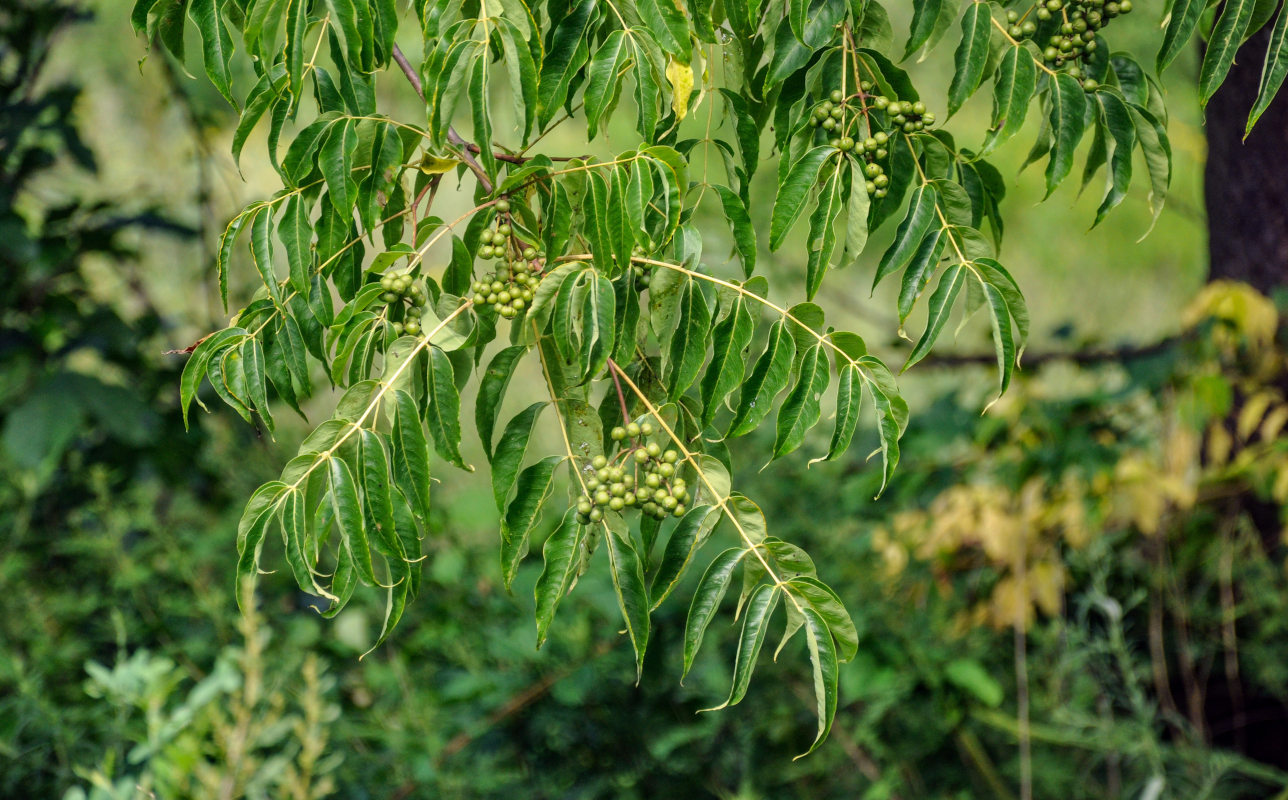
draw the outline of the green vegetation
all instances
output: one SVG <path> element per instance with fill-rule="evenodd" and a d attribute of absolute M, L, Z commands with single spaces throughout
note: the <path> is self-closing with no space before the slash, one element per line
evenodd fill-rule
<path fill-rule="evenodd" d="M 1275 26 L 1254 120 L 1283 80 L 1274 4 L 1229 1 L 1202 22 L 1203 3 L 1175 2 L 1160 34 L 1130 2 L 918 3 L 892 21 L 878 2 L 538 4 L 201 3 L 140 2 L 132 19 L 158 48 L 140 70 L 108 61 L 102 75 L 57 36 L 121 39 L 127 10 L 107 3 L 88 27 L 57 5 L 28 4 L 2 13 L 15 71 L 4 74 L 3 317 L 0 519 L 5 525 L 0 793 L 68 797 L 657 797 L 1286 797 L 1282 510 L 1288 498 L 1284 348 L 1276 304 L 1245 285 L 1216 281 L 1203 290 L 1190 209 L 1199 204 L 1184 110 L 1216 92 L 1247 32 Z M 158 126 L 199 153 L 194 178 L 113 191 L 112 176 L 156 173 L 118 132 Z M 1160 73 L 1200 29 L 1209 41 L 1197 81 L 1157 82 Z M 1086 154 L 1082 189 L 1103 172 L 1106 189 L 1067 208 L 1075 152 Z M 101 102 L 125 81 L 159 102 L 136 114 Z M 196 287 L 210 278 L 220 303 L 245 303 L 228 323 Z M 1132 296 L 1149 311 L 1125 320 L 1116 306 Z M 1053 307 L 1077 273 L 1078 303 Z M 1149 70 L 1103 36 L 1149 54 Z M 1101 350 L 1124 335 L 1160 343 Z"/>

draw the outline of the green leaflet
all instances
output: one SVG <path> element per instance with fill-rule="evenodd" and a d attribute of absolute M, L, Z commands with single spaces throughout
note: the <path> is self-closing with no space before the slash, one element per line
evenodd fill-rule
<path fill-rule="evenodd" d="M 294 195 L 287 200 L 278 223 L 277 234 L 287 255 L 288 271 L 291 286 L 296 292 L 307 291 L 313 267 L 311 243 L 313 236 L 313 228 L 310 222 L 310 208 L 301 195 Z"/>
<path fill-rule="evenodd" d="M 239 556 L 237 567 L 236 599 L 243 612 L 249 612 L 253 607 L 253 591 L 257 576 L 261 550 L 268 526 L 272 520 L 279 500 L 287 487 L 281 481 L 271 481 L 260 487 L 250 498 L 239 522 L 236 542 Z"/>
<path fill-rule="evenodd" d="M 729 548 L 716 556 L 705 571 L 693 596 L 687 616 L 684 637 L 684 654 L 681 681 L 688 674 L 704 637 L 705 632 L 726 593 L 733 572 L 748 551 L 738 548 Z"/>
<path fill-rule="evenodd" d="M 471 112 L 473 128 L 473 138 L 479 143 L 487 144 L 493 140 L 490 104 L 488 57 L 480 52 L 473 58 L 467 90 Z M 477 158 L 485 173 L 494 180 L 497 173 L 497 162 L 492 146 L 480 146 Z"/>
<path fill-rule="evenodd" d="M 744 97 L 730 90 L 723 88 L 719 90 L 732 119 L 738 145 L 742 158 L 742 165 L 746 180 L 750 180 L 759 165 L 760 131 Z"/>
<path fill-rule="evenodd" d="M 498 511 L 504 511 L 510 492 L 513 487 L 526 452 L 529 439 L 539 416 L 546 406 L 546 402 L 535 402 L 511 419 L 504 430 L 491 462 L 494 498 Z"/>
<path fill-rule="evenodd" d="M 617 100 L 623 76 L 627 70 L 632 53 L 625 30 L 616 30 L 611 32 L 591 58 L 587 71 L 587 79 L 584 96 L 588 134 L 589 139 L 595 137 L 601 118 L 610 111 Z"/>
<path fill-rule="evenodd" d="M 721 512 L 709 505 L 699 505 L 688 510 L 672 532 L 657 570 L 653 577 L 650 592 L 650 611 L 658 608 L 676 587 L 696 553 L 698 547 L 718 522 Z"/>
<path fill-rule="evenodd" d="M 743 622 L 735 658 L 733 683 L 728 698 L 720 705 L 702 710 L 713 711 L 737 704 L 745 695 L 760 651 L 769 628 L 769 621 L 776 607 L 780 594 L 778 587 L 762 583 L 751 596 L 744 609 Z"/>
<path fill-rule="evenodd" d="M 988 59 L 992 23 L 990 7 L 986 2 L 974 2 L 967 10 L 961 19 L 962 37 L 954 56 L 954 73 L 948 95 L 948 109 L 950 118 L 978 88 L 983 77 Z"/>
<path fill-rule="evenodd" d="M 1188 43 L 1207 4 L 1207 0 L 1173 0 L 1163 41 L 1156 62 L 1156 70 L 1160 75 Z"/>
<path fill-rule="evenodd" d="M 796 348 L 795 342 L 783 319 L 771 326 L 765 350 L 758 359 L 750 377 L 743 383 L 738 406 L 725 436 L 732 437 L 743 435 L 755 429 L 771 410 L 773 400 L 787 385 Z"/>
<path fill-rule="evenodd" d="M 682 63 L 687 64 L 689 60 L 690 38 L 690 28 L 684 10 L 677 0 L 635 0 L 634 4 L 647 29 L 666 52 L 674 56 Z"/>
<path fill-rule="evenodd" d="M 202 42 L 204 69 L 211 82 L 234 108 L 238 105 L 232 94 L 230 65 L 233 49 L 232 41 L 216 4 L 216 0 L 190 0 L 188 12 L 201 36 Z"/>
<path fill-rule="evenodd" d="M 1272 31 L 1260 80 L 1257 97 L 1248 119 L 1244 136 L 1245 140 L 1253 127 L 1277 94 L 1288 72 L 1288 11 L 1281 10 Z"/>
<path fill-rule="evenodd" d="M 538 101 L 538 75 L 536 63 L 526 41 L 527 37 L 511 17 L 499 17 L 496 22 L 513 100 L 515 119 L 521 121 L 520 133 L 522 141 L 527 142 L 536 116 Z"/>
<path fill-rule="evenodd" d="M 1171 167 L 1171 146 L 1164 127 L 1148 110 L 1132 105 L 1130 109 L 1136 128 L 1136 133 L 1150 178 L 1150 193 L 1149 200 L 1153 215 L 1151 222 L 1151 229 L 1161 213 L 1170 185 Z"/>
<path fill-rule="evenodd" d="M 1224 80 L 1235 59 L 1235 55 L 1248 30 L 1257 0 L 1225 0 L 1221 13 L 1211 34 L 1208 38 L 1200 71 L 1199 82 L 1201 105 L 1205 106 Z"/>
<path fill-rule="evenodd" d="M 779 185 L 772 213 L 770 235 L 770 250 L 777 250 L 802 212 L 806 198 L 816 182 L 823 163 L 835 153 L 840 152 L 829 146 L 820 146 L 807 151 L 795 162 Z"/>
<path fill-rule="evenodd" d="M 821 188 L 817 205 L 810 219 L 806 276 L 806 298 L 812 299 L 820 287 L 831 260 L 836 244 L 835 222 L 845 201 L 845 196 L 843 176 L 847 173 L 838 164 L 831 172 Z"/>
<path fill-rule="evenodd" d="M 1132 178 L 1132 158 L 1136 143 L 1135 124 L 1128 106 L 1117 94 L 1107 91 L 1097 91 L 1094 97 L 1099 106 L 1105 127 L 1113 144 L 1110 160 L 1109 182 L 1103 199 L 1097 210 L 1094 226 L 1099 224 L 1107 213 L 1118 205 L 1126 196 Z"/>
<path fill-rule="evenodd" d="M 776 423 L 776 432 L 771 461 L 779 458 L 797 449 L 803 441 L 806 433 L 817 423 L 821 415 L 821 397 L 829 385 L 831 368 L 821 344 L 817 344 L 806 351 L 800 362 L 797 382 L 780 407 Z"/>
<path fill-rule="evenodd" d="M 201 341 L 193 351 L 184 367 L 180 383 L 180 392 L 181 408 L 186 429 L 188 425 L 188 413 L 191 403 L 195 400 L 201 408 L 206 409 L 197 394 L 201 381 L 206 377 L 207 367 L 212 357 L 248 334 L 244 329 L 235 327 L 225 329 L 212 334 Z"/>
<path fill-rule="evenodd" d="M 901 328 L 906 321 L 915 303 L 931 280 L 947 246 L 950 236 L 943 228 L 937 228 L 930 231 L 922 241 L 904 273 L 897 304 Z"/>
<path fill-rule="evenodd" d="M 838 678 L 838 670 L 835 646 L 825 620 L 812 608 L 801 608 L 802 622 L 813 673 L 813 683 L 818 724 L 817 734 L 809 749 L 796 758 L 800 758 L 814 751 L 825 739 L 830 731 L 836 713 Z"/>
<path fill-rule="evenodd" d="M 838 375 L 836 419 L 834 430 L 827 454 L 820 458 L 812 459 L 809 463 L 832 460 L 848 448 L 858 424 L 862 403 L 862 380 L 857 367 L 851 364 L 846 364 L 840 368 Z"/>
<path fill-rule="evenodd" d="M 332 204 L 339 213 L 347 215 L 357 202 L 358 183 L 353 174 L 355 156 L 359 143 L 356 123 L 352 120 L 342 120 L 331 126 L 326 139 L 319 148 L 318 163 L 324 177 Z"/>
<path fill-rule="evenodd" d="M 854 622 L 835 591 L 810 574 L 806 574 L 793 578 L 787 585 L 786 591 L 811 607 L 826 624 L 831 637 L 835 640 L 837 648 L 837 657 L 840 662 L 849 662 L 857 653 L 859 636 Z M 780 547 L 792 547 L 786 543 L 779 543 Z"/>
<path fill-rule="evenodd" d="M 744 275 L 749 278 L 753 275 L 757 260 L 757 246 L 755 230 L 741 198 L 729 188 L 717 183 L 714 187 L 719 196 L 725 216 L 731 227 L 735 246 L 742 264 Z"/>
<path fill-rule="evenodd" d="M 341 538 L 341 548 L 351 559 L 357 577 L 366 585 L 375 586 L 378 582 L 374 573 L 367 530 L 354 477 L 347 463 L 339 456 L 332 456 L 327 459 L 329 486 L 329 497 L 333 518 Z"/>
<path fill-rule="evenodd" d="M 729 310 L 711 332 L 712 357 L 704 373 L 700 386 L 700 395 L 702 402 L 701 424 L 705 428 L 711 424 L 720 406 L 728 396 L 742 381 L 745 369 L 745 357 L 755 329 L 755 322 L 747 299 L 740 292 L 728 298 Z"/>
<path fill-rule="evenodd" d="M 520 562 L 527 553 L 529 535 L 546 500 L 550 496 L 554 471 L 564 459 L 560 456 L 549 456 L 523 469 L 515 483 L 514 498 L 510 503 L 502 520 L 501 531 L 502 544 L 500 558 L 502 575 L 505 586 L 509 589 Z"/>
<path fill-rule="evenodd" d="M 987 282 L 980 282 L 993 331 L 994 344 L 999 368 L 999 384 L 998 399 L 1004 394 L 1010 383 L 1015 363 L 1016 352 L 1012 334 L 1011 315 L 1004 296 L 997 287 Z"/>
<path fill-rule="evenodd" d="M 1032 55 L 1021 45 L 1011 45 L 1002 56 L 997 67 L 993 98 L 992 122 L 984 144 L 981 149 L 981 155 L 988 153 L 1014 136 L 1022 127 L 1037 84 L 1038 70 Z"/>
<path fill-rule="evenodd" d="M 913 12 L 909 37 L 906 43 L 902 59 L 906 59 L 924 45 L 929 47 L 930 39 L 934 34 L 937 23 L 945 4 L 943 0 L 912 0 Z"/>
<path fill-rule="evenodd" d="M 597 0 L 583 0 L 557 25 L 553 33 L 547 56 L 542 63 L 538 86 L 538 128 L 543 129 L 549 124 L 567 97 L 572 76 L 585 62 L 587 55 L 584 43 L 587 27 L 591 21 Z"/>
<path fill-rule="evenodd" d="M 1030 318 L 1026 303 L 1014 278 L 994 259 L 982 258 L 975 261 L 975 266 L 985 281 L 995 287 L 1002 295 L 1016 327 L 1017 339 L 1017 362 L 1026 344 L 1030 328 Z"/>
<path fill-rule="evenodd" d="M 580 320 L 582 331 L 582 345 L 580 356 L 583 379 L 590 379 L 602 372 L 613 349 L 615 337 L 615 292 L 611 282 L 596 272 L 589 272 L 593 282 L 583 296 Z"/>
<path fill-rule="evenodd" d="M 849 200 L 847 209 L 846 248 L 850 263 L 856 262 L 866 246 L 869 233 L 869 221 L 872 198 L 867 194 L 863 169 L 859 160 L 855 160 L 851 167 Z"/>
<path fill-rule="evenodd" d="M 938 195 L 934 187 L 924 184 L 915 189 L 909 204 L 908 214 L 898 227 L 893 241 L 882 257 L 875 274 L 872 287 L 873 292 L 882 279 L 904 267 L 913 258 L 935 219 Z"/>
<path fill-rule="evenodd" d="M 285 55 L 286 72 L 288 79 L 288 88 L 292 101 L 292 108 L 297 107 L 302 95 L 301 90 L 304 73 L 304 64 L 305 36 L 308 26 L 308 0 L 287 0 Z"/>
<path fill-rule="evenodd" d="M 269 408 L 267 395 L 265 358 L 261 343 L 258 338 L 247 338 L 239 348 L 243 372 L 245 376 L 247 404 L 252 407 L 259 413 L 271 435 L 275 430 L 274 421 Z"/>
<path fill-rule="evenodd" d="M 426 377 L 426 401 L 424 411 L 425 420 L 434 442 L 436 452 L 443 458 L 458 467 L 467 471 L 473 471 L 473 467 L 466 464 L 459 451 L 461 436 L 459 413 L 460 402 L 453 369 L 446 353 L 438 346 L 430 346 Z"/>
<path fill-rule="evenodd" d="M 430 507 L 430 481 L 429 448 L 415 402 L 408 392 L 396 390 L 392 393 L 394 409 L 391 420 L 391 439 L 392 459 L 398 484 L 410 502 L 417 516 L 424 522 L 428 522 Z"/>
<path fill-rule="evenodd" d="M 605 521 L 606 532 L 605 539 L 608 550 L 612 580 L 624 622 L 636 656 L 637 684 L 642 674 L 642 665 L 650 634 L 649 603 L 648 592 L 644 582 L 643 567 L 625 526 L 621 523 L 621 530 Z"/>
<path fill-rule="evenodd" d="M 675 325 L 668 342 L 667 357 L 663 369 L 669 400 L 676 401 L 696 379 L 705 359 L 708 338 L 710 334 L 710 313 L 705 298 L 697 281 L 691 279 L 684 282 L 678 298 Z"/>
<path fill-rule="evenodd" d="M 479 384 L 477 397 L 475 403 L 475 425 L 486 456 L 491 462 L 493 443 L 493 431 L 501 405 L 517 364 L 527 350 L 526 346 L 516 345 L 497 352 L 482 375 Z"/>
<path fill-rule="evenodd" d="M 1076 148 L 1085 130 L 1086 93 L 1079 82 L 1066 73 L 1060 72 L 1054 79 L 1048 96 L 1049 110 L 1048 118 L 1053 137 L 1046 174 L 1046 196 L 1048 197 L 1070 172 Z"/>
<path fill-rule="evenodd" d="M 559 602 L 570 589 L 574 578 L 577 552 L 582 545 L 585 529 L 576 523 L 576 509 L 569 509 L 543 546 L 544 567 L 534 589 L 537 648 L 541 647 L 545 640 Z"/>
<path fill-rule="evenodd" d="M 962 264 L 953 264 L 942 273 L 938 286 L 929 299 L 927 327 L 909 355 L 901 371 L 905 371 L 925 357 L 930 351 L 946 323 L 956 299 L 965 283 L 966 269 Z"/>

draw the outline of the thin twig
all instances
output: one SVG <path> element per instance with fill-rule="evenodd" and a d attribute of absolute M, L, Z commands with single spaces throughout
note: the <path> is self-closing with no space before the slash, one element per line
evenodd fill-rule
<path fill-rule="evenodd" d="M 471 154 L 469 143 L 460 136 L 453 127 L 449 125 L 447 131 L 447 138 L 448 142 L 460 148 L 461 159 L 474 174 L 485 191 L 490 194 L 494 188 L 493 184 L 487 174 Z M 393 49 L 394 59 L 413 88 L 422 101 L 426 100 L 421 82 L 414 68 L 396 43 Z"/>

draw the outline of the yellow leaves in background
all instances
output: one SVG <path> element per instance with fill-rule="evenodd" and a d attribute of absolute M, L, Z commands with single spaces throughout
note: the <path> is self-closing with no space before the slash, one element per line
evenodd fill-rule
<path fill-rule="evenodd" d="M 1017 489 L 1002 482 L 959 483 L 943 490 L 925 509 L 902 512 L 872 538 L 873 549 L 884 561 L 886 577 L 913 596 L 932 587 L 949 596 L 961 575 L 996 576 L 991 580 L 966 580 L 973 590 L 988 589 L 956 618 L 959 633 L 981 625 L 1027 628 L 1039 614 L 1058 614 L 1068 578 L 1064 555 L 1087 546 L 1103 531 L 1128 530 L 1152 538 L 1184 532 L 1198 505 L 1249 490 L 1288 506 L 1288 401 L 1282 388 L 1288 360 L 1276 343 L 1278 314 L 1273 303 L 1242 283 L 1216 282 L 1203 289 L 1185 314 L 1184 324 L 1191 328 L 1213 318 L 1220 323 L 1204 330 L 1166 391 L 1157 394 L 1137 393 L 1107 411 L 1117 422 L 1094 434 L 1098 445 L 1118 452 L 1117 461 L 1088 476 L 1066 475 L 1057 486 L 1037 476 Z M 1006 395 L 1010 404 L 993 407 L 1008 420 L 1011 446 L 1024 451 L 1043 448 L 1044 429 L 1030 425 L 1025 407 L 1049 388 L 1033 381 Z M 933 581 L 908 576 L 908 565 L 913 558 L 930 568 Z M 1004 464 L 1018 455 L 1011 450 L 979 455 Z M 1084 373 L 1061 374 L 1053 383 L 1065 390 Z M 1142 443 L 1120 450 L 1129 440 Z"/>
<path fill-rule="evenodd" d="M 906 567 L 910 549 L 919 560 L 931 563 L 936 571 L 944 573 L 987 566 L 1002 575 L 989 596 L 981 600 L 962 622 L 966 625 L 988 624 L 1000 628 L 1018 624 L 1027 627 L 1038 613 L 1055 614 L 1059 609 L 1066 581 L 1066 571 L 1060 558 L 1061 546 L 1081 548 L 1092 538 L 1085 507 L 1086 487 L 1073 477 L 1054 487 L 1037 478 L 1027 482 L 1018 494 L 998 485 L 970 484 L 953 486 L 941 493 L 926 510 L 906 512 L 893 519 L 893 532 L 877 531 L 872 544 L 885 561 L 887 577 L 897 577 Z"/>
<path fill-rule="evenodd" d="M 1202 289 L 1183 314 L 1183 323 L 1186 328 L 1192 328 L 1206 319 L 1213 318 L 1225 323 L 1254 346 L 1263 347 L 1272 343 L 1278 326 L 1278 314 L 1272 301 L 1246 284 L 1230 281 L 1219 280 L 1210 283 Z"/>

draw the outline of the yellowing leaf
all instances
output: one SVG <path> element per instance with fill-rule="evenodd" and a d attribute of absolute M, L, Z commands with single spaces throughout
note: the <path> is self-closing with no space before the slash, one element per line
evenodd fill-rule
<path fill-rule="evenodd" d="M 694 85 L 694 74 L 691 66 L 680 63 L 673 58 L 669 58 L 665 73 L 668 81 L 672 88 L 672 107 L 675 113 L 677 121 L 683 120 L 688 112 L 689 98 Z"/>
<path fill-rule="evenodd" d="M 462 162 L 455 159 L 438 156 L 428 153 L 427 152 L 416 166 L 419 170 L 428 175 L 433 175 L 442 174 L 450 171 Z"/>

